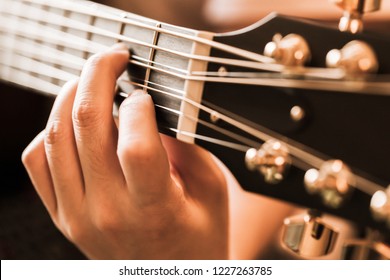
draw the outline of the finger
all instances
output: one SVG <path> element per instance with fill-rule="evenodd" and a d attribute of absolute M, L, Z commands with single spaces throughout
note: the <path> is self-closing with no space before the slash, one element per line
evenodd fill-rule
<path fill-rule="evenodd" d="M 108 179 L 121 177 L 122 181 L 124 180 L 120 168 L 118 160 L 116 156 L 117 130 L 112 116 L 114 92 L 116 83 L 116 80 L 125 69 L 129 58 L 129 52 L 121 45 L 108 51 L 94 56 L 85 65 L 80 79 L 73 109 L 73 123 L 77 147 L 83 172 L 86 191 L 88 191 L 88 186 L 95 186 L 94 191 L 98 191 L 97 186 L 112 186 L 116 183 Z"/>
<path fill-rule="evenodd" d="M 74 208 L 78 209 L 84 193 L 83 180 L 74 135 L 72 121 L 72 109 L 78 82 L 72 80 L 63 87 L 53 106 L 45 131 L 45 150 L 48 163 L 52 178 L 57 201 L 58 208 L 66 213 L 70 211 L 74 212 Z"/>
<path fill-rule="evenodd" d="M 154 106 L 151 97 L 139 90 L 137 90 L 124 100 L 119 109 L 119 126 L 118 155 L 126 180 L 132 192 L 135 192 L 137 199 L 149 202 L 170 197 L 174 191 L 169 173 L 169 164 L 166 153 L 162 145 L 156 124 Z"/>
<path fill-rule="evenodd" d="M 56 210 L 57 206 L 56 202 L 56 198 L 48 164 L 45 153 L 44 140 L 45 133 L 43 130 L 29 145 L 24 151 L 22 155 L 22 161 L 37 192 L 43 202 L 49 213 L 52 218 L 56 217 Z"/>

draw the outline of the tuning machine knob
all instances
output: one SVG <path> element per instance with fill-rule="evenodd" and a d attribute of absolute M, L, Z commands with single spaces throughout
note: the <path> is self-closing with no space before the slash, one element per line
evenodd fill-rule
<path fill-rule="evenodd" d="M 373 197 L 372 195 L 370 206 L 373 216 L 376 220 L 386 222 L 389 228 L 390 228 L 390 186 L 384 191 L 380 190 L 374 193 Z"/>
<path fill-rule="evenodd" d="M 322 219 L 317 211 L 311 210 L 306 214 L 291 217 L 284 219 L 284 227 L 282 233 L 282 243 L 286 248 L 303 257 L 313 258 L 324 256 L 332 252 L 339 233 Z"/>
<path fill-rule="evenodd" d="M 324 162 L 320 169 L 309 169 L 305 174 L 304 181 L 306 189 L 310 194 L 320 194 L 325 205 L 334 208 L 339 208 L 351 193 L 353 189 L 352 187 L 353 183 L 353 175 L 348 166 L 339 160 L 330 160 L 325 162 Z"/>
<path fill-rule="evenodd" d="M 309 46 L 306 40 L 301 36 L 297 34 L 290 34 L 284 37 L 280 34 L 276 34 L 271 42 L 267 43 L 264 50 L 264 55 L 275 59 L 279 63 L 286 66 L 302 66 L 310 60 L 311 54 Z"/>
<path fill-rule="evenodd" d="M 264 180 L 268 183 L 275 184 L 283 180 L 285 175 L 289 168 L 291 164 L 291 158 L 289 154 L 287 146 L 281 142 L 272 139 L 267 141 L 262 145 L 260 149 L 251 148 L 246 152 L 245 159 L 246 164 L 248 169 L 253 171 L 256 170 L 260 172 L 264 176 Z"/>
<path fill-rule="evenodd" d="M 347 32 L 356 33 L 363 31 L 363 23 L 362 18 L 363 14 L 369 12 L 373 12 L 379 10 L 381 5 L 381 0 L 329 0 L 332 2 L 342 9 L 343 9 L 344 13 L 339 23 L 339 30 L 343 32 Z"/>
<path fill-rule="evenodd" d="M 375 52 L 370 45 L 362 41 L 355 40 L 348 43 L 340 50 L 336 49 L 329 51 L 326 57 L 326 63 L 328 67 L 335 68 L 340 68 L 345 70 L 347 74 L 352 75 L 366 74 L 373 73 L 377 72 L 379 65 Z"/>

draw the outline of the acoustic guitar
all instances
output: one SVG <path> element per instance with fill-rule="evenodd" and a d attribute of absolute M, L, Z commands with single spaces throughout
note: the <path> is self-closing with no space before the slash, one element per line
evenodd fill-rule
<path fill-rule="evenodd" d="M 351 243 L 346 247 L 344 258 L 390 258 L 388 243 L 390 239 L 390 168 L 390 131 L 388 122 L 390 118 L 390 38 L 362 32 L 361 13 L 378 8 L 379 1 L 337 1 L 342 3 L 359 2 L 359 7 L 344 6 L 346 12 L 337 29 L 304 20 L 273 14 L 242 30 L 220 34 L 183 28 L 159 22 L 88 1 L 72 0 L 1 0 L 0 5 L 0 79 L 8 83 L 19 85 L 46 95 L 56 95 L 66 81 L 78 77 L 87 58 L 92 54 L 103 51 L 116 42 L 126 42 L 131 53 L 127 72 L 118 80 L 117 106 L 134 88 L 143 89 L 151 95 L 154 101 L 160 131 L 177 139 L 202 146 L 215 155 L 229 168 L 245 190 L 275 198 L 311 209 L 303 219 L 287 219 L 283 238 L 286 246 L 295 252 L 315 257 L 330 250 L 338 233 L 321 221 L 321 213 L 328 213 L 352 221 L 364 236 L 368 232 L 375 237 L 368 241 Z"/>

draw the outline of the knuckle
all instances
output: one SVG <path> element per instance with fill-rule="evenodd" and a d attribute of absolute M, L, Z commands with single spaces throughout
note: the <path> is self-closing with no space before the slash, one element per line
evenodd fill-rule
<path fill-rule="evenodd" d="M 41 148 L 41 143 L 44 141 L 41 136 L 43 134 L 39 134 L 36 139 L 31 143 L 29 145 L 23 152 L 21 156 L 21 158 L 23 165 L 27 168 L 31 167 L 41 162 L 43 157 L 44 157 L 44 149 Z"/>
<path fill-rule="evenodd" d="M 21 158 L 23 165 L 27 167 L 32 165 L 35 161 L 35 156 L 33 154 L 33 149 L 27 148 L 23 151 Z"/>
<path fill-rule="evenodd" d="M 68 239 L 78 244 L 82 243 L 86 238 L 86 231 L 78 224 L 68 224 L 63 233 L 67 236 Z"/>
<path fill-rule="evenodd" d="M 56 226 L 67 238 L 73 242 L 78 243 L 82 243 L 86 238 L 86 231 L 81 223 L 76 219 L 73 220 L 69 219 L 59 218 L 55 223 Z"/>
<path fill-rule="evenodd" d="M 58 121 L 52 121 L 47 124 L 45 131 L 45 133 L 44 142 L 46 146 L 50 146 L 55 145 L 64 141 L 66 137 L 65 126 L 62 122 Z"/>
<path fill-rule="evenodd" d="M 149 144 L 143 139 L 137 140 L 132 139 L 123 143 L 123 142 L 118 145 L 117 155 L 121 159 L 126 162 L 133 162 L 140 166 L 148 166 L 153 163 L 157 155 L 156 153 L 156 149 Z"/>
<path fill-rule="evenodd" d="M 93 106 L 92 102 L 85 100 L 83 100 L 79 102 L 74 106 L 72 115 L 73 121 L 76 126 L 80 128 L 86 128 L 95 127 L 95 126 L 100 124 L 101 120 L 101 115 L 99 111 L 96 107 L 97 106 Z"/>
<path fill-rule="evenodd" d="M 107 211 L 106 207 L 104 212 L 104 210 L 100 210 L 95 214 L 93 224 L 94 222 L 94 225 L 98 231 L 107 234 L 114 233 L 120 230 L 123 225 L 124 221 L 115 215 L 115 211 Z"/>

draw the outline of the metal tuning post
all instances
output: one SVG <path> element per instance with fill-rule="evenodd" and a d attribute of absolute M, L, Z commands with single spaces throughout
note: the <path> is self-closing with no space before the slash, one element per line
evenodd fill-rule
<path fill-rule="evenodd" d="M 362 17 L 364 13 L 373 12 L 379 10 L 381 6 L 381 0 L 329 0 L 333 3 L 339 7 L 344 11 L 343 15 L 340 20 L 339 25 L 339 30 L 343 32 L 360 33 L 363 29 L 363 22 Z"/>
<path fill-rule="evenodd" d="M 324 163 L 319 170 L 315 169 L 310 169 L 305 173 L 304 182 L 307 191 L 311 194 L 320 194 L 325 205 L 333 208 L 337 208 L 341 206 L 349 196 L 353 190 L 353 175 L 348 166 L 340 160 L 329 160 Z"/>
<path fill-rule="evenodd" d="M 245 159 L 246 164 L 248 169 L 253 171 L 256 170 L 260 172 L 264 176 L 264 180 L 268 183 L 272 184 L 276 184 L 284 179 L 285 175 L 291 164 L 291 158 L 289 154 L 287 146 L 281 142 L 272 139 L 267 141 L 262 145 L 260 149 L 251 148 L 246 152 Z"/>
<path fill-rule="evenodd" d="M 285 219 L 282 234 L 282 244 L 289 250 L 303 257 L 312 258 L 317 258 L 331 253 L 333 249 L 338 236 L 338 231 L 328 224 L 320 217 L 320 213 L 314 210 L 310 210 L 307 214 L 290 217 Z"/>
<path fill-rule="evenodd" d="M 378 190 L 380 191 L 375 192 L 371 199 L 370 206 L 373 217 L 378 221 L 383 222 L 385 222 L 390 229 L 390 186 L 388 186 L 386 190 L 387 191 Z"/>
<path fill-rule="evenodd" d="M 279 63 L 285 66 L 302 66 L 310 60 L 311 54 L 309 46 L 306 40 L 302 36 L 295 34 L 290 34 L 284 37 L 280 34 L 276 34 L 271 42 L 267 43 L 264 50 L 264 55 L 275 59 Z"/>
<path fill-rule="evenodd" d="M 333 68 L 340 68 L 345 70 L 348 75 L 358 75 L 365 74 L 376 73 L 379 67 L 378 59 L 375 52 L 372 47 L 368 44 L 362 41 L 355 40 L 348 43 L 340 50 L 336 49 L 329 51 L 326 57 L 326 66 Z"/>

